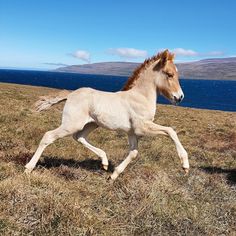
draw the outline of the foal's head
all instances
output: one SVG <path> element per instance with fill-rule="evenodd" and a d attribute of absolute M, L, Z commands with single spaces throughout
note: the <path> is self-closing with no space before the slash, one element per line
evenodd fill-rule
<path fill-rule="evenodd" d="M 176 67 L 173 61 L 175 55 L 166 50 L 160 53 L 159 53 L 151 58 L 147 59 L 134 71 L 132 75 L 128 80 L 122 90 L 124 91 L 129 90 L 135 87 L 140 80 L 139 86 L 146 80 L 152 83 L 154 82 L 154 86 L 156 87 L 157 91 L 163 95 L 168 99 L 174 104 L 180 103 L 184 99 L 184 95 L 179 83 L 178 72 Z"/>
<path fill-rule="evenodd" d="M 155 83 L 158 91 L 169 100 L 174 104 L 178 104 L 179 103 L 183 100 L 184 96 L 183 92 L 180 86 L 179 81 L 178 71 L 173 61 L 174 57 L 174 54 L 170 53 L 167 49 L 165 51 L 159 54 L 159 58 L 153 67 L 153 71 L 154 71 L 156 75 L 155 78 Z"/>

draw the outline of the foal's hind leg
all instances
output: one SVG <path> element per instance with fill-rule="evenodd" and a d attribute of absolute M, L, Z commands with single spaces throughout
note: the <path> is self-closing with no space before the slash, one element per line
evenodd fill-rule
<path fill-rule="evenodd" d="M 129 152 L 128 156 L 122 161 L 120 165 L 116 167 L 114 171 L 110 177 L 113 180 L 115 180 L 125 169 L 128 165 L 138 154 L 138 143 L 137 136 L 134 134 L 129 134 L 128 136 L 130 149 Z"/>
<path fill-rule="evenodd" d="M 99 126 L 95 123 L 89 123 L 85 125 L 82 131 L 80 131 L 73 135 L 73 138 L 77 141 L 81 143 L 87 148 L 96 154 L 101 158 L 103 167 L 106 170 L 108 170 L 108 160 L 105 152 L 102 150 L 91 145 L 86 139 L 89 134 Z"/>
<path fill-rule="evenodd" d="M 57 139 L 65 137 L 65 136 L 73 134 L 76 131 L 66 129 L 62 126 L 61 126 L 56 129 L 51 131 L 46 132 L 43 137 L 39 145 L 39 146 L 34 155 L 30 161 L 25 167 L 26 168 L 24 172 L 29 173 L 33 170 L 37 163 L 42 153 L 47 146 L 52 143 Z"/>

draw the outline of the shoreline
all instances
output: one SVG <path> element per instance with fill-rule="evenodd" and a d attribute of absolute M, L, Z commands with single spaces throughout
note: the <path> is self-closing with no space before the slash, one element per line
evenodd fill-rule
<path fill-rule="evenodd" d="M 57 73 L 62 74 L 60 73 L 71 74 L 75 74 L 83 76 L 100 76 L 111 77 L 124 78 L 128 78 L 132 75 L 131 74 L 127 75 L 108 74 L 96 73 L 98 74 L 90 73 L 85 73 L 70 71 L 65 71 L 51 70 L 47 70 L 29 69 L 11 68 L 0 68 L 0 71 L 18 71 L 37 72 L 42 73 L 40 72 L 53 73 Z M 236 77 L 232 79 L 215 79 L 204 77 L 184 77 L 180 76 L 179 79 L 182 80 L 193 80 L 206 81 L 225 81 L 236 82 Z"/>
<path fill-rule="evenodd" d="M 23 87 L 31 89 L 37 89 L 41 90 L 41 89 L 45 90 L 45 92 L 49 94 L 51 93 L 49 92 L 54 92 L 64 90 L 62 89 L 49 87 L 45 86 L 41 86 L 25 84 L 10 83 L 0 82 L 0 88 L 1 86 L 2 85 L 7 87 L 8 86 L 10 86 L 15 87 L 13 86 L 19 87 Z M 181 106 L 183 105 L 176 106 L 169 103 L 161 103 L 157 102 L 156 104 L 158 110 L 158 106 L 169 106 L 174 108 L 176 107 L 186 109 L 201 110 L 205 111 L 209 111 L 222 112 L 235 114 L 236 112 L 236 111 L 228 111 L 216 109 L 199 108 L 187 106 Z M 72 91 L 74 90 L 70 90 L 68 91 Z M 46 95 L 48 94 L 44 94 Z"/>

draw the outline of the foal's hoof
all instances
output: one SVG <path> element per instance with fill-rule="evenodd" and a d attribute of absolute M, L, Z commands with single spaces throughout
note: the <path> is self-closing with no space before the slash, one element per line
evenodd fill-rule
<path fill-rule="evenodd" d="M 107 181 L 109 184 L 113 184 L 115 180 L 116 179 L 112 179 L 111 174 L 107 179 Z"/>
<path fill-rule="evenodd" d="M 183 169 L 185 173 L 185 175 L 188 175 L 189 173 L 189 168 L 183 168 Z"/>
<path fill-rule="evenodd" d="M 108 178 L 107 180 L 110 182 L 113 182 L 117 179 L 118 175 L 116 172 L 113 172 Z"/>
<path fill-rule="evenodd" d="M 116 171 L 118 170 L 114 170 L 114 172 L 110 175 L 110 179 L 113 181 L 116 180 L 119 175 L 120 174 Z"/>
<path fill-rule="evenodd" d="M 103 165 L 103 169 L 107 171 L 108 169 L 108 165 Z"/>
<path fill-rule="evenodd" d="M 107 179 L 107 182 L 112 182 L 111 176 L 110 175 Z"/>
<path fill-rule="evenodd" d="M 32 171 L 32 169 L 28 169 L 26 168 L 24 172 L 25 174 L 29 175 Z"/>

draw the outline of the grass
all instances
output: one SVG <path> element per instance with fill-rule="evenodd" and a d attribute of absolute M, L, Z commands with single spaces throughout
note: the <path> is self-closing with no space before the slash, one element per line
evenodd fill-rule
<path fill-rule="evenodd" d="M 36 169 L 29 177 L 23 173 L 25 163 L 31 158 L 40 140 L 45 132 L 58 126 L 60 122 L 63 104 L 58 105 L 45 112 L 35 114 L 31 109 L 33 104 L 40 95 L 46 95 L 52 93 L 54 89 L 0 83 L 0 89 L 0 235 L 7 235 L 235 235 L 236 229 L 236 113 L 204 110 L 158 105 L 155 122 L 163 125 L 172 126 L 178 133 L 179 137 L 189 154 L 191 169 L 189 176 L 184 176 L 177 155 L 174 145 L 167 137 L 162 136 L 142 138 L 139 143 L 139 155 L 118 178 L 114 183 L 109 183 L 107 179 L 113 168 L 121 162 L 127 153 L 128 147 L 126 135 L 121 132 L 113 132 L 101 129 L 96 130 L 90 137 L 91 143 L 105 150 L 110 161 L 110 167 L 108 172 L 102 170 L 99 158 L 69 137 L 58 141 L 47 148 Z"/>

